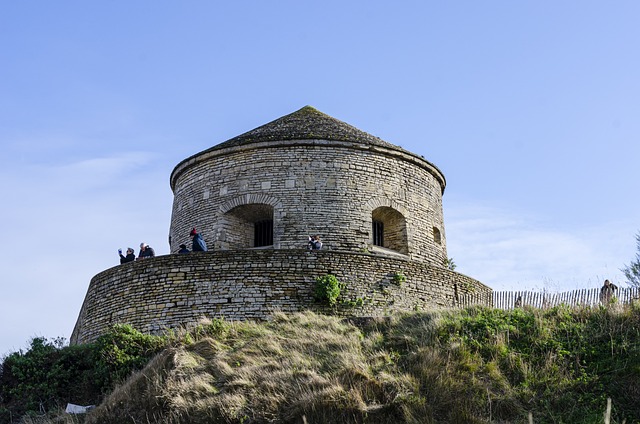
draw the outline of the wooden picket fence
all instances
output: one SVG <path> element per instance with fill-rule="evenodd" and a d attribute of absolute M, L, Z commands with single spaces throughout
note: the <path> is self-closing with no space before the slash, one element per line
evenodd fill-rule
<path fill-rule="evenodd" d="M 489 306 L 500 309 L 508 310 L 517 307 L 529 306 L 539 308 L 548 308 L 564 304 L 568 306 L 596 306 L 601 304 L 600 297 L 600 288 L 593 288 L 589 289 L 581 289 L 559 293 L 526 291 L 504 291 L 498 292 L 462 295 L 458 299 L 457 306 L 464 307 L 475 305 Z M 632 287 L 630 288 L 618 288 L 614 293 L 617 303 L 629 303 L 633 300 L 640 300 L 640 287 Z"/>

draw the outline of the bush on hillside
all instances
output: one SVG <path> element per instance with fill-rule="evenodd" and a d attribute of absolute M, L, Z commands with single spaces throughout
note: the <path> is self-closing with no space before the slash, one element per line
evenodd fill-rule
<path fill-rule="evenodd" d="M 335 306 L 342 290 L 346 286 L 338 280 L 334 275 L 328 274 L 317 278 L 314 292 L 314 296 L 317 301 L 324 303 L 330 306 Z"/>
<path fill-rule="evenodd" d="M 109 332 L 99 337 L 93 345 L 93 350 L 96 362 L 95 370 L 96 380 L 101 388 L 111 389 L 115 384 L 124 381 L 133 371 L 142 369 L 149 361 L 153 357 L 166 346 L 168 340 L 164 337 L 144 334 L 127 324 L 115 324 Z"/>
<path fill-rule="evenodd" d="M 68 402 L 86 402 L 97 397 L 97 393 L 91 380 L 90 375 L 94 365 L 89 347 L 83 346 L 63 347 L 64 341 L 60 339 L 55 339 L 51 341 L 41 337 L 31 339 L 29 349 L 25 352 L 21 351 L 13 353 L 4 358 L 0 375 L 0 404 L 6 411 L 0 422 L 7 422 L 7 411 L 14 417 L 18 417 L 29 412 L 43 413 L 64 406 Z"/>
<path fill-rule="evenodd" d="M 32 338 L 28 350 L 11 353 L 5 357 L 0 367 L 0 423 L 10 423 L 10 417 L 19 417 L 26 414 L 45 414 L 51 411 L 64 409 L 67 403 L 86 405 L 98 404 L 104 395 L 114 388 L 115 384 L 123 381 L 134 371 L 143 368 L 150 359 L 166 345 L 162 337 L 145 335 L 129 326 L 116 325 L 106 334 L 100 337 L 96 343 L 72 346 L 64 346 L 64 339 L 59 338 L 51 340 L 41 337 Z"/>

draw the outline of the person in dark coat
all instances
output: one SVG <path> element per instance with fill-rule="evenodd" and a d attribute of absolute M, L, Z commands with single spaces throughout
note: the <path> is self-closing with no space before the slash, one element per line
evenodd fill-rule
<path fill-rule="evenodd" d="M 183 254 L 190 253 L 190 252 L 187 248 L 185 244 L 181 244 L 180 246 L 180 250 L 178 252 L 179 254 Z"/>
<path fill-rule="evenodd" d="M 208 250 L 207 247 L 206 243 L 200 234 L 197 232 L 195 227 L 191 230 L 190 235 L 193 239 L 192 250 L 193 252 L 197 252 L 199 251 L 203 252 Z"/>
<path fill-rule="evenodd" d="M 607 279 L 606 279 L 600 291 L 600 302 L 605 305 L 611 303 L 614 298 L 614 291 L 618 289 L 618 287 Z"/>
<path fill-rule="evenodd" d="M 126 252 L 126 256 L 122 255 L 122 251 L 120 248 L 118 251 L 120 258 L 120 263 L 123 264 L 129 262 L 135 261 L 135 256 L 134 251 L 133 249 L 129 247 Z"/>
<path fill-rule="evenodd" d="M 322 247 L 322 242 L 319 235 L 315 235 L 313 236 L 309 236 L 308 247 L 311 250 L 320 250 Z"/>
<path fill-rule="evenodd" d="M 152 257 L 155 257 L 155 253 L 153 249 L 149 245 L 145 243 L 141 243 L 140 246 L 140 251 L 137 260 L 141 260 Z"/>

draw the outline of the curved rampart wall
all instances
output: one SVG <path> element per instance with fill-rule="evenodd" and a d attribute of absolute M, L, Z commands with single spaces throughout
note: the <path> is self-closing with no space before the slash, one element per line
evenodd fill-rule
<path fill-rule="evenodd" d="M 382 316 L 394 310 L 419 310 L 423 308 L 455 306 L 458 294 L 485 293 L 490 297 L 491 289 L 476 280 L 441 267 L 418 263 L 399 258 L 340 251 L 272 250 L 239 250 L 167 255 L 113 267 L 98 274 L 92 279 L 70 341 L 74 344 L 92 342 L 116 323 L 129 323 L 142 332 L 153 333 L 192 322 L 203 316 L 224 318 L 228 320 L 267 319 L 271 311 L 293 312 L 308 309 L 321 313 L 330 313 L 345 316 Z M 343 304 L 333 309 L 316 302 L 313 297 L 316 277 L 332 274 L 347 286 L 343 299 L 355 301 L 362 298 L 363 306 L 348 306 Z M 394 283 L 393 275 L 399 272 L 407 277 L 403 284 Z"/>
<path fill-rule="evenodd" d="M 174 198 L 170 232 L 171 252 L 178 252 L 180 243 L 190 244 L 189 231 L 194 225 L 201 231 L 210 248 L 230 249 L 255 247 L 233 245 L 231 229 L 238 221 L 233 216 L 233 208 L 253 204 L 263 204 L 273 209 L 273 249 L 294 249 L 304 247 L 309 234 L 321 234 L 325 249 L 359 251 L 372 245 L 372 212 L 378 208 L 397 211 L 404 218 L 402 240 L 394 242 L 402 248 L 394 249 L 413 260 L 441 265 L 447 257 L 442 201 L 442 195 L 445 184 L 444 177 L 436 167 L 424 159 L 401 150 L 340 141 L 314 140 L 265 142 L 205 152 L 178 165 L 170 177 Z"/>

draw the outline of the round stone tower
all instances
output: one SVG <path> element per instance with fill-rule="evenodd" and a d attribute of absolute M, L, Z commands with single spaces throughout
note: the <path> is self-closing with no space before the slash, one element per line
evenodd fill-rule
<path fill-rule="evenodd" d="M 307 106 L 297 111 L 187 158 L 176 166 L 170 177 L 174 198 L 170 232 L 171 252 L 177 252 L 181 243 L 189 245 L 191 228 L 196 227 L 211 248 L 218 250 L 257 249 L 304 249 L 309 235 L 319 234 L 324 244 L 323 249 L 364 252 L 405 257 L 413 261 L 441 265 L 447 256 L 442 204 L 445 178 L 438 168 L 422 157 L 380 139 Z"/>
<path fill-rule="evenodd" d="M 92 342 L 116 323 L 127 323 L 144 332 L 154 333 L 189 324 L 204 316 L 236 320 L 268 320 L 273 311 L 294 312 L 304 310 L 358 317 L 383 316 L 393 312 L 462 305 L 466 295 L 490 304 L 491 289 L 476 280 L 448 269 L 442 205 L 445 180 L 441 172 L 425 159 L 306 106 L 299 110 L 188 158 L 177 165 L 170 176 L 174 199 L 170 230 L 170 254 L 119 265 L 103 271 L 92 278 L 70 340 L 72 344 Z M 316 298 L 317 279 L 332 274 L 342 283 L 340 302 L 333 306 Z M 180 243 L 190 245 L 190 231 L 195 226 L 210 247 L 209 251 L 177 255 Z M 309 235 L 320 235 L 324 244 L 322 250 L 306 250 Z"/>

